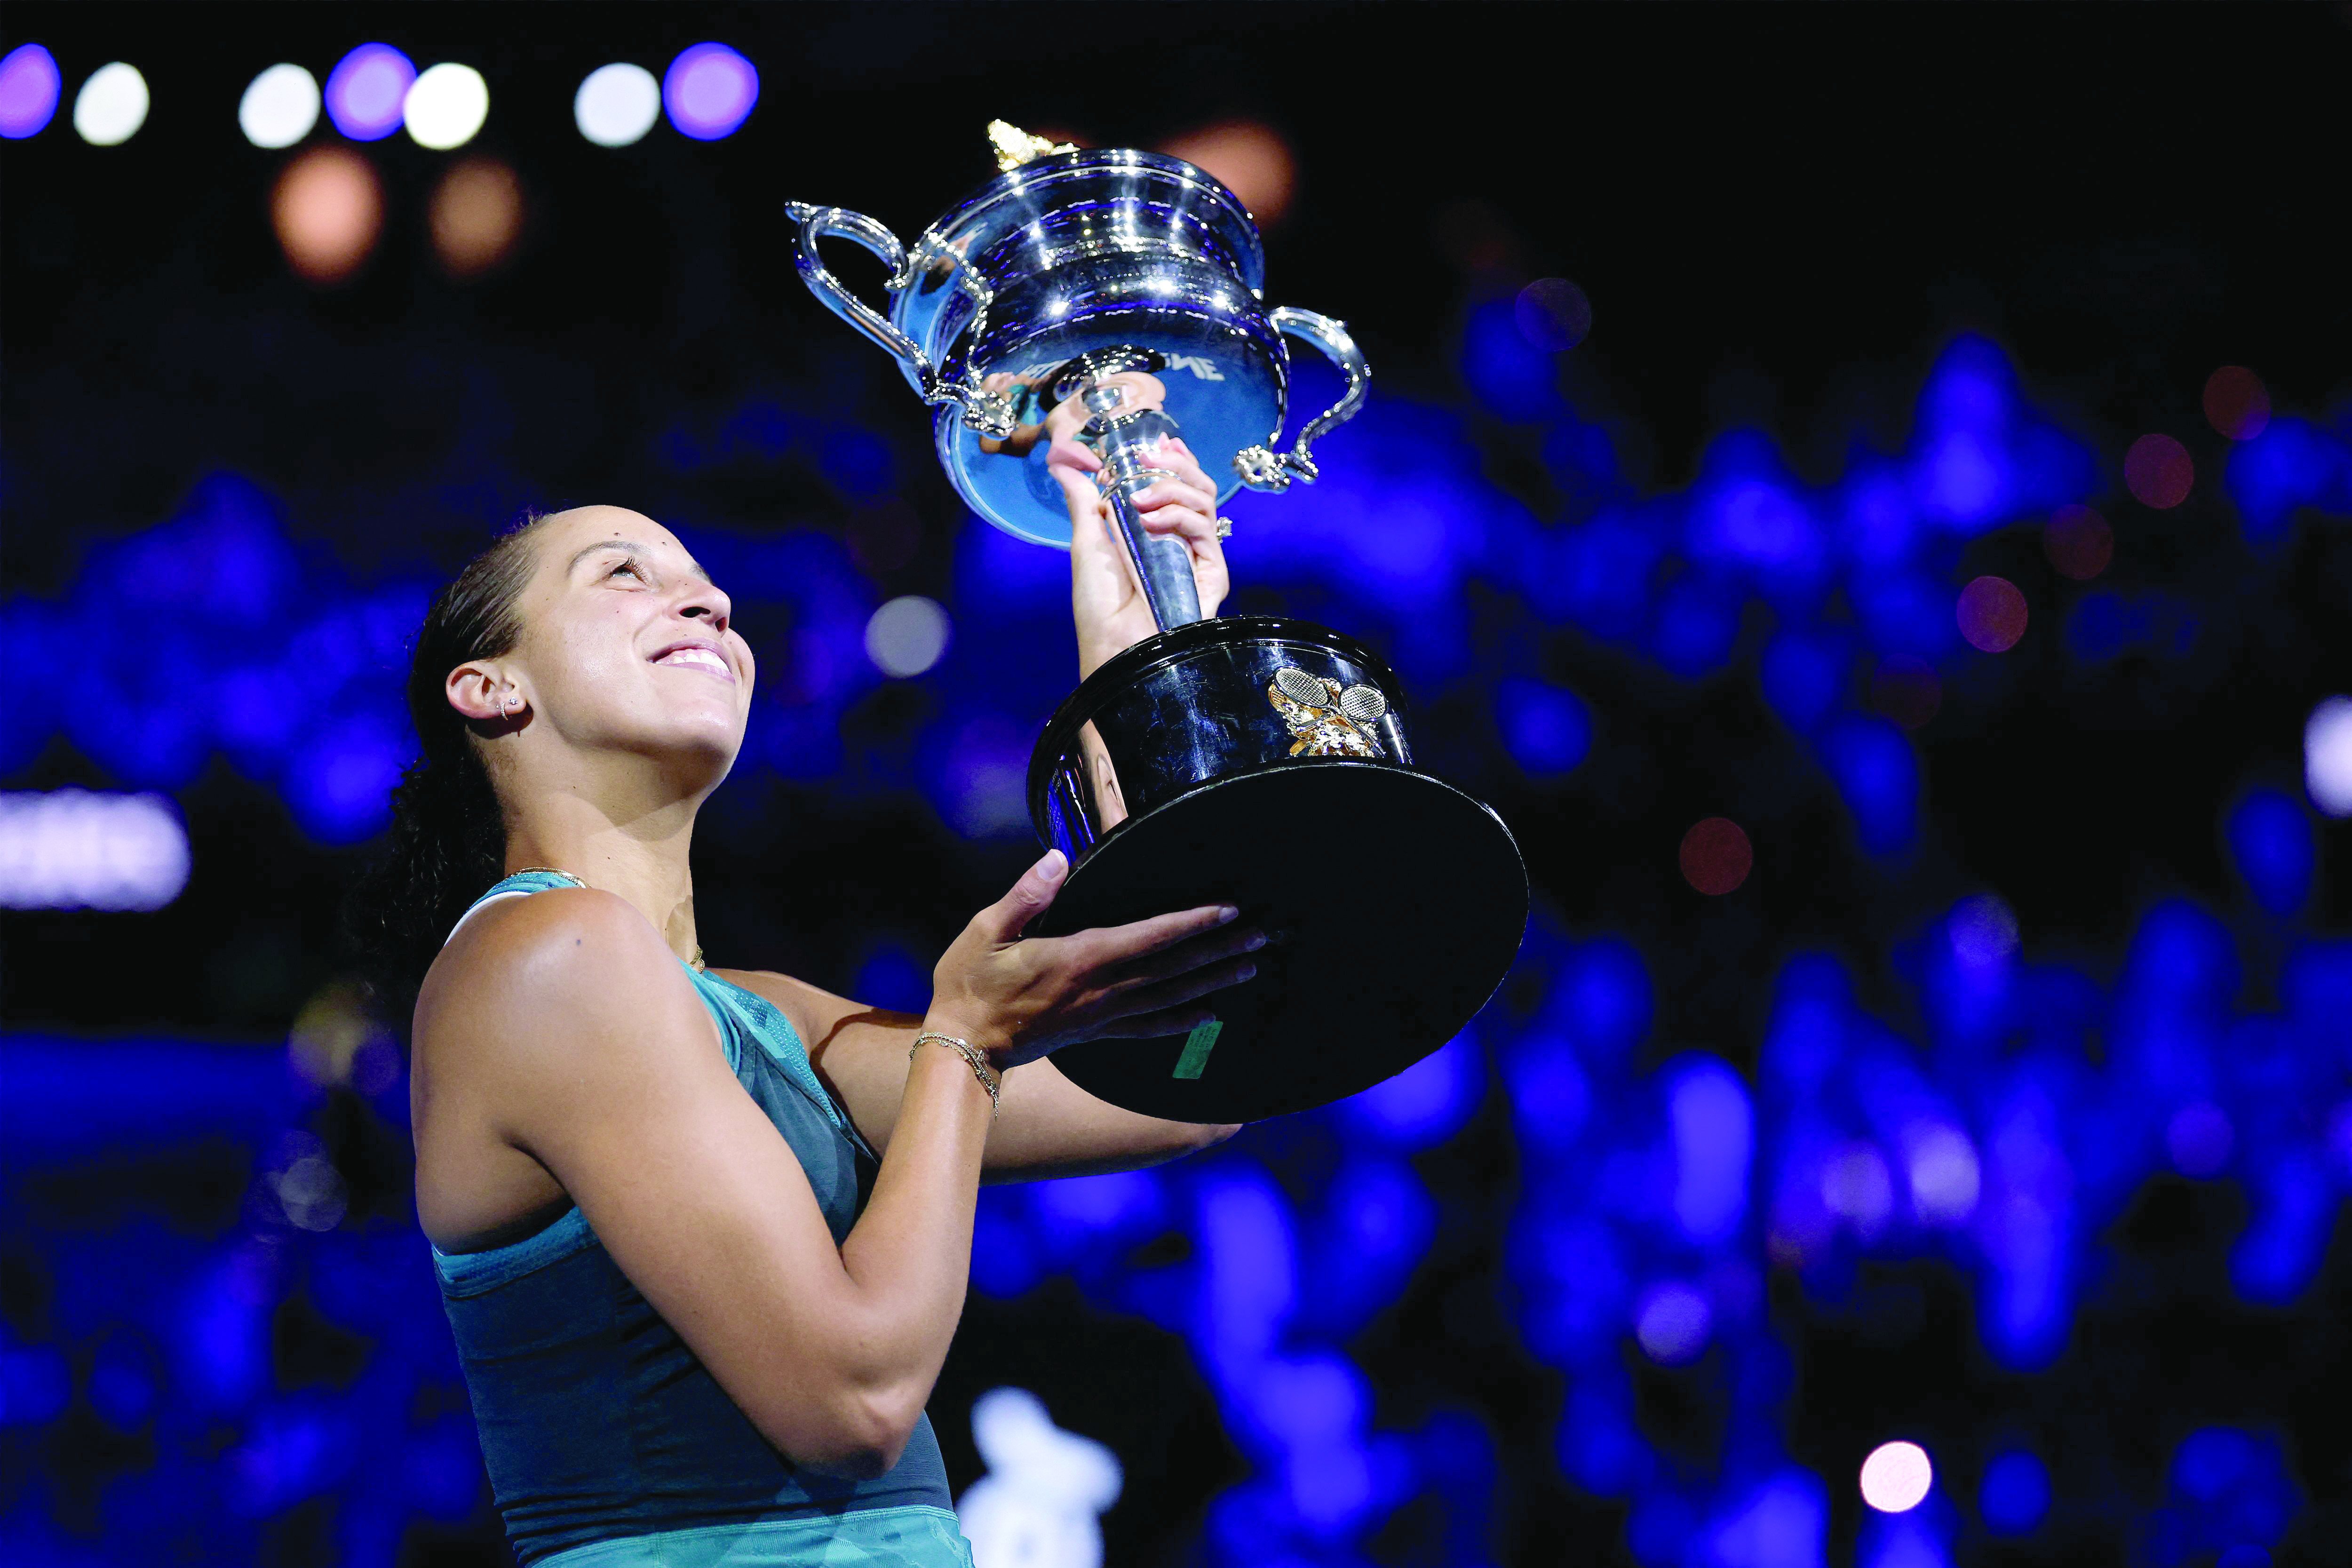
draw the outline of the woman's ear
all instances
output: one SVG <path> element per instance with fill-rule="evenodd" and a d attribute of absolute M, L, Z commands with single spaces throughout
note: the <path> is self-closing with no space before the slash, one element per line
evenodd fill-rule
<path fill-rule="evenodd" d="M 455 668 L 445 679 L 445 695 L 452 709 L 465 718 L 477 722 L 493 722 L 516 717 L 527 707 L 518 687 L 497 665 L 486 662 L 469 662 Z"/>

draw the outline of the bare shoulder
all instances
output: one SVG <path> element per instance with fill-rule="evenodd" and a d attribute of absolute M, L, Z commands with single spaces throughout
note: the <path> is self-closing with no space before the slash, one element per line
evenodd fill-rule
<path fill-rule="evenodd" d="M 528 1059 L 589 1037 L 643 1037 L 653 1043 L 677 1032 L 658 1026 L 667 1021 L 691 1021 L 701 1011 L 684 972 L 650 924 L 625 900 L 592 889 L 558 889 L 492 904 L 462 925 L 428 973 L 418 1000 L 415 1034 L 422 1050 L 459 1040 L 469 1061 Z"/>

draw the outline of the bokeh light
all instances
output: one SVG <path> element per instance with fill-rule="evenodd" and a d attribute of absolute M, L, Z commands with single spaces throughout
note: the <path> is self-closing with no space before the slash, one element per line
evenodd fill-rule
<path fill-rule="evenodd" d="M 428 215 L 430 233 L 436 254 L 447 273 L 461 279 L 476 277 L 496 267 L 510 253 L 523 224 L 523 199 L 516 172 L 499 160 L 477 157 L 459 162 L 444 176 L 433 194 Z"/>
<path fill-rule="evenodd" d="M 2044 527 L 2042 535 L 2044 551 L 2056 571 L 2075 581 L 2088 581 L 2100 575 L 2112 562 L 2114 548 L 2112 528 L 2102 515 L 2087 506 L 2071 504 L 2055 509 Z"/>
<path fill-rule="evenodd" d="M 1981 1165 L 1967 1135 L 1953 1127 L 1929 1124 L 1906 1134 L 1905 1173 L 1915 1215 L 1925 1225 L 1954 1226 L 1965 1222 L 1974 1213 L 1981 1192 Z"/>
<path fill-rule="evenodd" d="M 1985 1466 L 1979 1489 L 1978 1510 L 1987 1531 L 1997 1537 L 2021 1537 L 2036 1531 L 2050 1512 L 2052 1491 L 2047 1468 L 2038 1456 L 2026 1449 L 2009 1449 L 1995 1455 Z"/>
<path fill-rule="evenodd" d="M 1571 689 L 1523 676 L 1498 682 L 1495 697 L 1496 721 L 1505 747 L 1524 770 L 1537 777 L 1559 776 L 1577 768 L 1591 752 L 1592 729 L 1590 712 L 1582 700 Z"/>
<path fill-rule="evenodd" d="M 61 96 L 61 75 L 51 52 L 39 43 L 25 43 L 0 58 L 0 137 L 14 140 L 30 137 L 47 126 L 54 115 Z"/>
<path fill-rule="evenodd" d="M 947 648 L 950 635 L 950 622 L 944 606 L 922 595 L 904 595 L 888 601 L 877 609 L 866 624 L 864 645 L 875 667 L 894 679 L 907 679 L 923 674 L 936 665 Z"/>
<path fill-rule="evenodd" d="M 2002 964 L 2017 952 L 2020 944 L 2020 928 L 2014 913 L 2004 900 L 1991 894 L 1977 894 L 1956 903 L 1946 927 L 1954 958 L 1968 970 L 1984 970 Z"/>
<path fill-rule="evenodd" d="M 280 176 L 273 195 L 272 216 L 280 246 L 296 272 L 313 283 L 332 284 L 350 277 L 364 262 L 375 244 L 383 221 L 383 196 L 377 176 L 364 156 L 341 146 L 318 146 L 297 156 Z"/>
<path fill-rule="evenodd" d="M 1989 653 L 2005 652 L 2022 638 L 2030 617 L 2025 595 L 2011 582 L 1997 576 L 1988 575 L 1974 578 L 1962 591 L 1956 604 L 1956 620 L 1962 637 L 1973 647 Z"/>
<path fill-rule="evenodd" d="M 2216 1177 L 2227 1168 L 2234 1144 L 2234 1130 L 2225 1110 L 2207 1101 L 2198 1101 L 2179 1109 L 2168 1121 L 2166 1131 L 2166 1147 L 2173 1164 L 2182 1174 L 2200 1179 Z"/>
<path fill-rule="evenodd" d="M 646 68 L 632 63 L 615 62 L 598 68 L 583 79 L 573 102 L 575 122 L 583 136 L 595 145 L 614 148 L 634 144 L 645 136 L 661 116 L 662 87 Z"/>
<path fill-rule="evenodd" d="M 2315 807 L 2330 816 L 2352 816 L 2352 697 L 2333 696 L 2318 703 L 2308 719 L 2305 732 L 2305 780 L 2307 792 Z"/>
<path fill-rule="evenodd" d="M 1256 121 L 1234 120 L 1206 126 L 1170 141 L 1161 151 L 1195 164 L 1230 188 L 1261 226 L 1270 226 L 1279 221 L 1291 205 L 1296 183 L 1296 161 L 1285 139 L 1271 127 Z"/>
<path fill-rule="evenodd" d="M 2297 913 L 2311 895 L 2316 864 L 2316 846 L 2308 812 L 2302 802 L 2282 789 L 2260 788 L 2249 791 L 2230 812 L 2225 823 L 2225 836 L 2238 868 L 2259 905 L 2273 914 L 2284 917 Z"/>
<path fill-rule="evenodd" d="M 2229 365 L 2215 370 L 2206 382 L 2201 399 L 2203 411 L 2215 430 L 2231 441 L 2246 441 L 2260 434 L 2269 424 L 2272 404 L 2265 385 L 2255 373 L 2243 366 Z"/>
<path fill-rule="evenodd" d="M 1685 834 L 1679 849 L 1679 866 L 1685 879 L 1696 890 L 1709 896 L 1723 896 L 1735 890 L 1745 882 L 1753 866 L 1753 849 L 1747 833 L 1736 823 L 1724 817 L 1710 817 L 1695 824 Z"/>
<path fill-rule="evenodd" d="M 321 94 L 316 79 L 309 70 L 297 64 L 280 63 L 264 69 L 250 82 L 239 103 L 238 117 L 240 129 L 253 145 L 268 150 L 287 148 L 305 138 L 315 126 L 321 109 Z"/>
<path fill-rule="evenodd" d="M 1942 684 L 1934 666 L 1914 656 L 1897 654 L 1881 662 L 1872 676 L 1871 700 L 1874 709 L 1906 730 L 1918 730 L 1932 721 L 1941 708 Z"/>
<path fill-rule="evenodd" d="M 1860 1489 L 1864 1501 L 1873 1509 L 1885 1513 L 1906 1513 L 1924 1500 L 1933 1486 L 1933 1464 L 1925 1449 L 1910 1441 L 1895 1441 L 1881 1445 L 1865 1458 L 1860 1472 Z"/>
<path fill-rule="evenodd" d="M 76 131 L 87 143 L 97 146 L 115 146 L 129 141 L 144 124 L 151 106 L 150 90 L 142 72 L 130 64 L 119 61 L 102 66 L 87 79 L 77 95 L 72 118 Z"/>
<path fill-rule="evenodd" d="M 2138 437 L 2126 451 L 2123 470 L 2127 487 L 2136 499 L 2154 510 L 2168 510 L 2185 501 L 2194 485 L 2194 460 L 2178 439 L 2159 433 L 2150 433 Z"/>
<path fill-rule="evenodd" d="M 365 43 L 351 50 L 331 69 L 322 93 L 330 119 L 343 135 L 360 142 L 383 139 L 402 126 L 405 97 L 417 77 L 412 61 L 398 49 L 383 43 Z"/>
<path fill-rule="evenodd" d="M 1590 300 L 1580 286 L 1563 278 L 1544 278 L 1528 284 L 1519 291 L 1514 302 L 1514 319 L 1522 335 L 1535 348 L 1557 353 L 1577 346 L 1590 332 L 1593 319 Z"/>
<path fill-rule="evenodd" d="M 487 119 L 488 102 L 488 86 L 478 69 L 462 64 L 446 62 L 433 66 L 415 79 L 403 99 L 402 118 L 413 141 L 430 150 L 447 151 L 462 145 L 478 132 Z"/>
<path fill-rule="evenodd" d="M 1711 1326 L 1711 1312 L 1706 1298 L 1691 1287 L 1675 1281 L 1659 1285 L 1647 1293 L 1635 1312 L 1635 1335 L 1645 1354 L 1661 1365 L 1682 1365 L 1693 1360 L 1706 1348 Z"/>
<path fill-rule="evenodd" d="M 52 792 L 0 794 L 0 908 L 152 910 L 171 903 L 187 882 L 191 862 L 187 836 L 176 806 L 162 795 L 108 795 L 70 788 Z"/>
<path fill-rule="evenodd" d="M 1822 1164 L 1819 1192 L 1824 1210 L 1847 1223 L 1865 1242 L 1876 1237 L 1893 1215 L 1895 1196 L 1892 1174 L 1885 1156 L 1875 1145 L 1864 1140 L 1846 1144 Z"/>
<path fill-rule="evenodd" d="M 756 106 L 760 83 L 757 69 L 742 54 L 721 43 L 706 42 L 689 47 L 677 55 L 665 74 L 662 86 L 663 100 L 672 125 L 684 135 L 701 142 L 723 139 L 740 128 Z"/>

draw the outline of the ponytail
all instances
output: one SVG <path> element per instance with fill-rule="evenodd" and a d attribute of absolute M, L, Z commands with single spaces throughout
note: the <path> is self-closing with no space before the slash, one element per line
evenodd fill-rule
<path fill-rule="evenodd" d="M 354 886 L 347 918 L 378 1006 L 402 1025 L 440 944 L 471 901 L 503 874 L 506 835 L 503 815 L 470 723 L 447 702 L 446 682 L 450 670 L 472 659 L 496 658 L 512 650 L 521 628 L 517 605 L 535 563 L 527 541 L 539 520 L 534 515 L 471 561 L 436 597 L 415 637 L 405 697 L 421 749 L 391 795 L 393 820 L 387 854 Z"/>

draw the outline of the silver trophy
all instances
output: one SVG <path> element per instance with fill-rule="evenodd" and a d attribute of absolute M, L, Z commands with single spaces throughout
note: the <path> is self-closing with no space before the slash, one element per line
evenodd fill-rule
<path fill-rule="evenodd" d="M 799 273 L 818 299 L 892 354 L 933 415 L 937 453 L 958 491 L 982 518 L 1022 539 L 1067 549 L 1071 537 L 1064 492 L 1047 468 L 1047 417 L 1061 409 L 1104 463 L 1097 478 L 1160 631 L 1106 662 L 1059 708 L 1033 754 L 1028 792 L 1034 826 L 1074 868 L 1040 931 L 1051 934 L 1223 900 L 1279 934 L 1252 983 L 1217 994 L 1218 1023 L 1162 1042 L 1093 1042 L 1056 1053 L 1064 1072 L 1102 1098 L 1148 1113 L 1204 1122 L 1252 1120 L 1326 1103 L 1394 1074 L 1451 1038 L 1494 991 L 1516 952 L 1528 908 L 1525 871 L 1511 835 L 1488 806 L 1412 767 L 1401 686 L 1378 655 L 1330 629 L 1278 616 L 1202 617 L 1186 545 L 1143 531 L 1131 499 L 1163 476 L 1152 455 L 1177 430 L 1226 499 L 1243 487 L 1274 493 L 1317 477 L 1312 443 L 1362 405 L 1370 371 L 1342 324 L 1311 311 L 1262 304 L 1264 252 L 1252 217 L 1224 185 L 1191 163 L 1142 151 L 1058 148 L 998 122 L 990 127 L 1002 173 L 905 246 L 870 216 L 793 202 Z M 1344 395 L 1282 447 L 1289 380 L 1288 337 L 1313 345 L 1343 372 Z M 818 245 L 831 236 L 862 245 L 888 267 L 887 315 L 860 300 L 824 266 Z"/>

